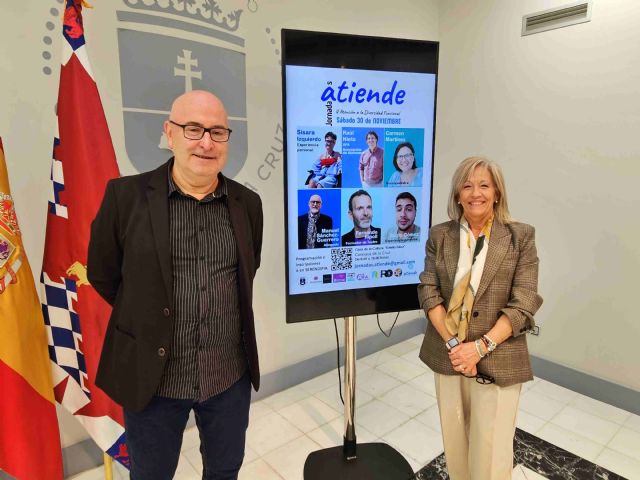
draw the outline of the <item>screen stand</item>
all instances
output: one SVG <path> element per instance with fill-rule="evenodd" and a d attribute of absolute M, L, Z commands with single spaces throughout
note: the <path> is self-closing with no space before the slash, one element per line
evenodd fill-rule
<path fill-rule="evenodd" d="M 345 416 L 345 429 L 343 446 L 329 448 L 313 452 L 307 457 L 304 467 L 304 480 L 407 480 L 413 477 L 414 473 L 409 463 L 400 453 L 387 444 L 383 443 L 371 443 L 357 444 L 355 430 L 356 342 L 356 317 L 345 317 L 345 376 L 344 380 L 345 400 L 344 410 Z"/>

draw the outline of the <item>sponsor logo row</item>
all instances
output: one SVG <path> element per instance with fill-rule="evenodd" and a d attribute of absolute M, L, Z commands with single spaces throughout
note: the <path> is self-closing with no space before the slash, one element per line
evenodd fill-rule
<path fill-rule="evenodd" d="M 375 270 L 369 273 L 357 273 L 353 272 L 345 273 L 344 272 L 338 273 L 316 275 L 309 277 L 299 277 L 299 283 L 302 287 L 307 284 L 314 284 L 321 283 L 325 284 L 358 281 L 364 281 L 374 279 L 380 279 L 413 275 L 417 275 L 417 271 L 403 271 L 400 267 L 393 269 L 389 269 Z"/>

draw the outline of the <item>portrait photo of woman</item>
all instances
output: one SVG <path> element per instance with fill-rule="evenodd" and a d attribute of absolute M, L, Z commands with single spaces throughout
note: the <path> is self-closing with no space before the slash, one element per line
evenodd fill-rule
<path fill-rule="evenodd" d="M 396 171 L 392 173 L 387 183 L 389 187 L 398 186 L 422 186 L 422 168 L 417 166 L 416 157 L 416 151 L 412 143 L 408 142 L 404 142 L 397 145 L 393 158 L 393 165 Z"/>

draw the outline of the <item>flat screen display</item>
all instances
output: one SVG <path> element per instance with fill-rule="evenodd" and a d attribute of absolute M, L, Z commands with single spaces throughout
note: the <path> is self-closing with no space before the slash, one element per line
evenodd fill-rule
<path fill-rule="evenodd" d="M 285 134 L 285 198 L 287 301 L 287 322 L 417 309 L 416 288 L 423 265 L 425 244 L 430 226 L 436 86 L 437 44 L 422 42 L 341 35 L 284 30 L 283 35 L 283 67 Z M 326 48 L 303 49 L 311 37 Z M 399 59 L 392 55 L 400 50 L 400 44 L 405 44 Z M 427 62 L 420 58 L 421 54 L 436 57 Z"/>

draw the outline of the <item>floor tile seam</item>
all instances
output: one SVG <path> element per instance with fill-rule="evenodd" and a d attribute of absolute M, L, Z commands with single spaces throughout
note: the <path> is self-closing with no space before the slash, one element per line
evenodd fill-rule
<path fill-rule="evenodd" d="M 416 459 L 408 453 L 402 449 L 398 447 L 394 447 L 393 445 L 389 445 L 393 448 L 396 448 L 403 456 L 407 457 L 417 464 L 419 465 L 423 465 L 423 466 L 419 468 L 421 469 L 426 465 L 428 465 L 433 459 L 430 460 L 425 463 Z M 438 454 L 433 458 L 437 458 Z M 414 470 L 414 474 L 417 473 Z M 413 471 L 413 466 L 412 469 Z"/>
<path fill-rule="evenodd" d="M 396 412 L 409 417 L 409 421 L 411 418 L 411 416 L 386 402 L 384 402 L 381 398 L 377 397 L 374 399 L 377 400 L 381 402 L 386 406 L 396 411 Z"/>
<path fill-rule="evenodd" d="M 301 387 L 297 384 L 285 389 L 278 391 L 267 397 L 260 400 L 260 401 L 264 401 L 267 406 L 274 410 L 277 409 L 269 403 L 269 399 L 281 394 L 286 391 L 292 389 L 296 389 L 306 394 L 306 396 L 295 400 L 278 408 L 283 408 L 297 402 L 305 399 L 313 395 Z"/>
<path fill-rule="evenodd" d="M 393 346 L 389 347 L 385 348 L 387 349 L 381 350 L 389 354 L 393 355 L 398 358 L 401 358 L 401 356 L 409 352 L 406 352 L 400 355 L 390 350 Z"/>
<path fill-rule="evenodd" d="M 629 430 L 635 433 L 639 433 L 627 427 L 621 426 L 620 426 L 619 430 L 616 432 L 609 442 L 605 446 L 605 448 L 608 448 L 627 457 L 635 460 L 640 463 L 640 453 L 636 456 L 630 456 L 630 455 L 611 445 L 611 442 L 613 442 L 614 438 L 618 435 L 623 428 L 627 430 Z"/>
<path fill-rule="evenodd" d="M 272 465 L 262 456 L 260 456 L 249 463 L 253 463 L 258 462 L 256 461 L 261 460 L 266 464 L 267 464 L 272 471 L 282 480 L 286 480 L 285 479 L 276 468 Z"/>
<path fill-rule="evenodd" d="M 283 416 L 282 418 L 283 418 L 290 424 L 300 432 L 304 435 L 306 434 L 300 427 L 293 423 L 294 422 L 290 420 Z"/>
<path fill-rule="evenodd" d="M 532 392 L 536 394 L 544 397 L 544 398 L 563 405 L 563 408 L 569 405 L 569 404 L 571 400 L 565 401 L 559 400 L 552 397 L 545 393 L 538 391 L 533 391 L 533 388 L 531 388 L 526 392 Z M 577 391 L 576 394 L 577 396 Z"/>
<path fill-rule="evenodd" d="M 624 425 L 619 425 L 619 427 L 611 437 L 605 445 L 606 447 L 619 452 L 617 449 L 610 447 L 611 442 L 613 442 L 613 441 L 617 435 L 621 432 L 624 427 L 625 429 Z M 637 459 L 640 460 L 640 458 Z"/>
<path fill-rule="evenodd" d="M 572 434 L 578 437 L 582 440 L 587 440 L 588 442 L 595 443 L 599 449 L 597 453 L 591 459 L 584 457 L 580 454 L 563 447 L 552 441 L 539 435 L 535 435 L 539 438 L 552 445 L 567 451 L 578 457 L 586 459 L 590 462 L 595 464 L 595 460 L 602 452 L 607 446 L 594 441 L 593 440 L 578 433 L 561 426 L 555 424 L 551 424 L 554 426 Z"/>
<path fill-rule="evenodd" d="M 299 432 L 302 434 L 305 434 L 299 428 L 285 417 L 279 413 L 280 412 L 274 410 L 274 414 L 275 413 L 281 418 L 287 422 L 287 423 L 293 427 Z"/>
<path fill-rule="evenodd" d="M 545 424 L 550 422 L 550 419 L 547 419 L 542 417 L 537 414 L 526 409 L 522 407 L 522 403 L 520 403 L 519 406 L 518 411 L 522 411 L 539 419 L 545 422 Z M 555 415 L 552 416 L 552 417 L 553 418 Z"/>
<path fill-rule="evenodd" d="M 637 432 L 640 433 L 640 415 L 639 415 L 632 413 L 631 413 L 630 417 L 626 419 L 624 426 Z M 638 425 L 635 429 L 630 426 L 626 425 L 632 423 L 631 421 L 634 417 L 638 417 Z"/>
<path fill-rule="evenodd" d="M 380 439 L 384 439 L 385 436 L 407 424 L 413 419 L 411 418 L 409 418 L 391 429 L 379 437 Z M 387 442 L 385 441 L 385 443 L 389 443 Z M 419 423 L 423 424 L 420 422 L 419 422 Z"/>
<path fill-rule="evenodd" d="M 295 405 L 299 404 L 312 398 L 319 401 L 324 405 L 331 409 L 333 411 L 339 413 L 333 406 L 322 400 L 322 398 L 315 396 L 317 395 L 313 395 L 304 399 L 296 402 L 286 407 L 284 407 L 277 411 L 279 413 L 283 410 L 290 408 Z"/>
<path fill-rule="evenodd" d="M 415 388 L 421 392 L 426 394 L 433 398 L 437 401 L 437 397 L 426 391 L 421 388 L 415 384 L 411 383 L 411 382 L 416 379 L 414 379 L 404 382 Z"/>
<path fill-rule="evenodd" d="M 276 466 L 270 463 L 264 456 L 268 455 L 276 450 L 294 441 L 299 439 L 301 437 L 297 437 L 297 438 L 290 441 L 271 451 L 264 454 L 262 458 L 265 463 L 284 480 L 285 480 L 285 478 L 281 473 L 276 467 Z M 324 448 L 317 442 L 307 435 L 303 434 L 304 438 L 305 437 L 314 444 L 320 449 Z"/>
<path fill-rule="evenodd" d="M 272 448 L 259 455 L 255 448 L 250 446 L 259 457 L 259 458 L 263 458 L 264 456 L 269 454 L 285 445 L 298 439 L 303 436 L 305 436 L 305 432 L 300 432 L 300 434 L 293 438 L 289 439 L 283 443 Z"/>
<path fill-rule="evenodd" d="M 435 459 L 445 451 L 443 449 L 442 451 L 438 450 L 438 452 L 434 457 L 428 460 L 424 461 L 424 462 L 416 459 L 411 455 L 400 447 L 396 447 L 390 443 L 389 442 L 385 442 L 393 448 L 395 448 L 403 455 L 411 459 L 412 460 L 417 464 L 422 465 L 418 471 L 419 471 Z M 418 472 L 413 472 L 416 473 Z"/>
<path fill-rule="evenodd" d="M 413 418 L 404 423 L 407 423 L 412 420 L 414 419 L 419 423 L 425 427 L 433 433 L 435 437 L 441 438 L 442 436 L 441 432 L 439 432 L 433 428 L 428 425 L 426 425 L 418 420 L 414 418 Z"/>
<path fill-rule="evenodd" d="M 618 428 L 612 436 L 603 444 L 602 441 L 593 439 L 568 428 L 565 426 L 553 421 L 563 412 L 564 408 L 561 410 L 549 420 L 546 422 L 552 424 L 557 427 L 563 428 L 563 429 L 579 435 L 583 438 L 587 438 L 593 442 L 603 446 L 607 446 L 609 442 L 611 442 L 615 436 L 619 432 L 622 427 L 618 425 L 613 422 L 608 422 L 617 426 Z M 598 418 L 600 417 L 595 417 Z"/>
<path fill-rule="evenodd" d="M 299 435 L 293 438 L 295 439 L 300 437 L 299 436 L 306 434 L 299 429 L 299 428 L 286 418 L 277 411 L 273 410 L 275 411 L 271 412 L 277 415 L 288 424 L 294 428 L 300 435 Z M 250 446 L 255 452 L 257 450 L 256 449 Z M 264 453 L 268 453 L 273 450 L 269 450 L 269 452 Z M 292 439 L 288 441 L 292 441 L 294 439 Z M 244 441 L 248 443 L 246 440 Z M 278 447 L 275 448 L 279 448 L 279 445 Z"/>
<path fill-rule="evenodd" d="M 419 366 L 401 357 L 397 357 L 396 359 L 390 360 L 379 365 L 374 368 L 385 374 L 391 376 L 391 375 L 383 370 L 379 370 L 379 367 L 385 366 L 391 362 L 399 359 L 411 366 L 413 366 L 417 368 L 419 368 Z M 420 372 L 420 373 L 410 379 L 409 380 L 421 375 L 425 372 Z M 401 380 L 395 377 L 391 377 L 399 380 Z"/>
<path fill-rule="evenodd" d="M 306 392 L 311 396 L 312 396 L 321 391 L 329 387 L 330 386 L 323 387 L 319 390 L 315 391 L 312 391 L 300 385 L 299 384 L 299 388 Z"/>
<path fill-rule="evenodd" d="M 328 424 L 333 421 L 337 418 L 341 418 L 339 417 L 334 417 L 334 418 L 321 424 L 317 424 L 311 429 L 307 432 L 303 432 L 304 435 L 308 436 L 308 432 L 309 433 Z"/>
<path fill-rule="evenodd" d="M 640 464 L 640 459 L 630 456 L 627 454 L 618 450 L 616 450 L 608 446 L 605 446 L 605 449 L 601 452 L 600 453 L 597 458 L 599 459 L 605 452 L 608 449 L 630 461 L 633 462 Z M 610 470 L 615 472 L 616 473 L 618 473 L 614 470 Z M 593 462 L 596 463 L 597 465 L 597 462 Z M 608 466 L 607 469 L 609 469 Z"/>
<path fill-rule="evenodd" d="M 540 419 L 544 421 L 544 423 L 540 426 L 533 432 L 530 431 L 525 428 L 518 426 L 516 427 L 530 434 L 535 436 L 537 432 L 539 432 L 545 426 L 551 422 Z M 534 418 L 538 418 L 540 417 L 536 417 Z"/>
<path fill-rule="evenodd" d="M 185 459 L 194 470 L 197 474 L 199 472 L 198 467 L 192 463 L 188 456 L 185 455 L 184 457 Z M 184 452 L 181 451 L 181 454 L 182 456 Z M 202 468 L 202 465 L 200 465 L 200 468 Z"/>
<path fill-rule="evenodd" d="M 275 472 L 278 477 L 283 480 L 287 480 L 285 478 L 275 466 L 268 462 L 268 461 L 266 458 L 262 458 L 263 461 L 270 467 L 273 472 Z"/>
<path fill-rule="evenodd" d="M 571 404 L 579 394 L 579 393 L 572 390 L 568 390 L 573 393 L 569 398 L 563 399 L 555 398 L 554 396 L 544 392 L 539 389 L 539 385 L 535 385 L 528 391 L 533 391 L 538 394 L 542 395 L 566 406 Z M 561 386 L 554 384 L 552 384 L 559 387 Z M 560 388 L 565 388 L 564 386 Z"/>
<path fill-rule="evenodd" d="M 617 421 L 612 420 L 596 413 L 592 411 L 588 411 L 576 405 L 569 403 L 564 407 L 561 411 L 568 407 L 572 408 L 586 414 L 591 415 L 591 416 L 604 421 L 623 427 L 628 418 L 630 418 L 631 412 L 624 411 L 628 414 L 621 423 Z M 588 398 L 593 399 L 592 397 L 585 396 Z"/>
<path fill-rule="evenodd" d="M 394 355 L 398 358 L 402 359 L 409 362 L 413 361 L 403 357 L 408 356 L 411 354 L 412 359 L 414 355 L 417 357 L 419 353 L 419 352 L 411 350 L 404 351 L 404 352 L 400 354 L 389 352 L 390 354 Z"/>
<path fill-rule="evenodd" d="M 608 420 L 622 425 L 630 419 L 634 414 L 629 411 L 611 404 L 604 401 L 598 400 L 593 397 L 589 395 L 583 394 L 577 392 L 578 396 L 572 400 L 570 406 L 583 411 L 587 411 L 574 404 L 579 398 L 583 397 L 589 400 L 592 400 L 596 402 L 604 405 L 613 409 L 626 413 L 626 415 L 622 421 L 622 423 L 612 420 Z M 586 412 L 601 418 L 605 418 L 603 416 L 589 411 L 590 412 Z"/>
<path fill-rule="evenodd" d="M 326 401 L 322 398 L 320 396 L 314 395 L 314 398 L 318 399 L 320 401 L 324 404 L 333 409 L 336 411 L 338 411 L 339 410 L 335 410 L 334 406 L 333 406 Z M 342 414 L 344 411 L 344 404 L 342 404 L 343 406 L 343 410 Z"/>
<path fill-rule="evenodd" d="M 431 426 L 427 424 L 423 421 L 416 417 L 419 417 L 417 416 L 412 418 L 414 419 L 418 422 L 426 427 L 431 429 L 435 431 Z M 442 434 L 440 432 L 436 432 L 440 435 Z M 424 413 L 423 411 L 422 413 Z M 420 413 L 419 415 L 421 415 Z"/>
<path fill-rule="evenodd" d="M 575 405 L 574 405 L 569 404 L 565 406 L 569 406 L 584 413 L 586 413 L 603 420 L 616 424 L 620 426 L 624 426 L 624 423 L 628 420 L 626 419 L 630 418 L 631 412 L 629 412 L 625 410 L 628 414 L 621 423 L 618 421 L 612 420 L 596 413 L 595 412 L 586 410 Z M 593 397 L 589 397 L 587 398 L 591 398 Z"/>
<path fill-rule="evenodd" d="M 250 424 L 262 418 L 271 413 L 275 412 L 275 410 L 271 409 L 267 412 L 266 412 L 263 414 L 256 417 L 251 418 L 251 413 L 250 416 Z"/>
<path fill-rule="evenodd" d="M 400 385 L 395 385 L 391 387 L 375 394 L 365 390 L 365 392 L 372 396 L 373 399 L 379 399 L 379 398 L 398 386 Z"/>
<path fill-rule="evenodd" d="M 416 414 L 414 415 L 411 414 L 399 409 L 393 405 L 389 402 L 386 401 L 382 398 L 378 398 L 378 400 L 395 409 L 406 415 L 410 415 L 410 418 L 414 418 L 419 415 L 423 413 L 427 410 L 431 408 L 433 405 L 429 405 L 431 406 L 425 408 Z"/>
<path fill-rule="evenodd" d="M 305 391 L 309 392 L 309 396 L 313 396 L 320 392 L 325 390 L 331 387 L 336 386 L 339 384 L 343 384 L 345 379 L 341 378 L 339 382 L 337 375 L 336 374 L 336 379 L 332 380 L 331 384 L 323 386 L 315 391 L 305 390 Z"/>
<path fill-rule="evenodd" d="M 392 376 L 388 373 L 379 368 L 387 364 L 389 362 L 386 362 L 371 368 L 377 371 L 397 380 L 400 381 L 400 379 L 396 379 L 398 378 Z"/>

